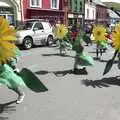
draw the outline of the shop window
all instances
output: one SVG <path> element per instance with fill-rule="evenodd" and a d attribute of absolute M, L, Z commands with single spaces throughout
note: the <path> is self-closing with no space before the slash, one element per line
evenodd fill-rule
<path fill-rule="evenodd" d="M 54 9 L 59 9 L 59 0 L 51 0 L 51 8 Z"/>
<path fill-rule="evenodd" d="M 42 0 L 30 0 L 30 7 L 42 7 Z"/>

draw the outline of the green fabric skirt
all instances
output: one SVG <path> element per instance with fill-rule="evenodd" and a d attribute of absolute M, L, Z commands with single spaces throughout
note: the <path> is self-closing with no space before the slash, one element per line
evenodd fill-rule
<path fill-rule="evenodd" d="M 20 86 L 25 86 L 25 84 L 22 78 L 16 74 L 14 72 L 12 68 L 10 67 L 8 66 L 10 65 L 5 64 L 3 65 L 1 65 L 0 68 L 0 84 L 3 84 L 7 86 L 7 87 L 12 89 L 13 87 L 13 89 Z"/>
<path fill-rule="evenodd" d="M 89 53 L 83 52 L 81 53 L 76 55 L 75 60 L 80 66 L 93 66 L 94 65 L 94 61 L 92 57 L 87 54 Z"/>

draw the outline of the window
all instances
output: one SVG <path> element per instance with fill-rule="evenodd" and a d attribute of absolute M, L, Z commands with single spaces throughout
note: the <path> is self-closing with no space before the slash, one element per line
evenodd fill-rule
<path fill-rule="evenodd" d="M 35 30 L 43 30 L 44 29 L 42 24 L 40 23 L 36 23 L 34 27 Z"/>
<path fill-rule="evenodd" d="M 68 3 L 69 11 L 72 11 L 72 0 L 69 0 Z"/>
<path fill-rule="evenodd" d="M 95 19 L 95 13 L 93 9 L 93 19 Z"/>
<path fill-rule="evenodd" d="M 51 0 L 51 8 L 54 9 L 59 9 L 59 0 Z"/>
<path fill-rule="evenodd" d="M 80 11 L 82 14 L 83 11 L 83 9 L 82 6 L 83 8 L 82 4 L 83 4 L 81 0 L 80 2 Z"/>
<path fill-rule="evenodd" d="M 30 0 L 30 6 L 33 7 L 42 7 L 42 0 Z"/>
<path fill-rule="evenodd" d="M 77 0 L 75 0 L 75 12 L 77 12 Z"/>
<path fill-rule="evenodd" d="M 89 18 L 89 9 L 87 9 L 87 18 Z"/>

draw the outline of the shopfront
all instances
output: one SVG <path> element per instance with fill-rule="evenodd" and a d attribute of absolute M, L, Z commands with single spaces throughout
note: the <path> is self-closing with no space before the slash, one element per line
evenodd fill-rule
<path fill-rule="evenodd" d="M 48 21 L 52 24 L 58 23 L 60 21 L 62 24 L 64 20 L 64 12 L 62 11 L 57 11 L 47 10 L 43 10 L 37 9 L 39 10 L 33 9 L 28 9 L 27 12 L 26 18 L 24 19 L 41 19 L 45 21 Z"/>
<path fill-rule="evenodd" d="M 0 0 L 0 16 L 3 16 L 8 20 L 11 25 L 15 25 L 16 26 L 19 20 L 20 22 L 21 20 L 21 13 L 20 0 Z"/>
<path fill-rule="evenodd" d="M 10 24 L 14 24 L 14 13 L 13 8 L 9 7 L 4 7 L 0 6 L 0 16 L 4 16 L 4 18 L 6 18 L 9 22 Z"/>

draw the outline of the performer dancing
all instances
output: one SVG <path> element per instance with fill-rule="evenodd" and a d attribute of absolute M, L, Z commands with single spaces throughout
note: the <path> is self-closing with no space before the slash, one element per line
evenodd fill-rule
<path fill-rule="evenodd" d="M 86 71 L 86 66 L 93 66 L 94 65 L 94 61 L 92 57 L 87 54 L 89 53 L 85 52 L 84 53 L 84 48 L 82 44 L 82 40 L 81 36 L 82 36 L 79 32 L 78 35 L 73 46 L 73 51 L 74 49 L 76 53 L 75 58 L 74 66 L 74 70 L 73 70 L 75 74 L 88 74 L 87 69 Z"/>
<path fill-rule="evenodd" d="M 16 67 L 15 62 L 12 60 L 15 60 L 19 52 L 19 49 L 15 46 L 14 42 L 16 39 L 16 34 L 15 36 L 16 30 L 12 27 L 10 27 L 8 21 L 2 17 L 0 17 L 0 84 L 4 84 L 5 85 L 10 89 L 17 93 L 18 95 L 18 97 L 16 103 L 18 104 L 22 102 L 24 98 L 25 95 L 21 88 L 23 86 L 25 86 L 31 89 L 32 91 L 37 92 L 43 92 L 48 90 L 42 83 L 37 76 L 33 75 L 35 74 L 31 72 L 31 71 L 26 68 L 23 68 L 20 72 L 16 71 Z M 15 70 L 16 72 L 16 73 L 14 72 Z M 19 72 L 19 76 L 18 74 Z"/>

